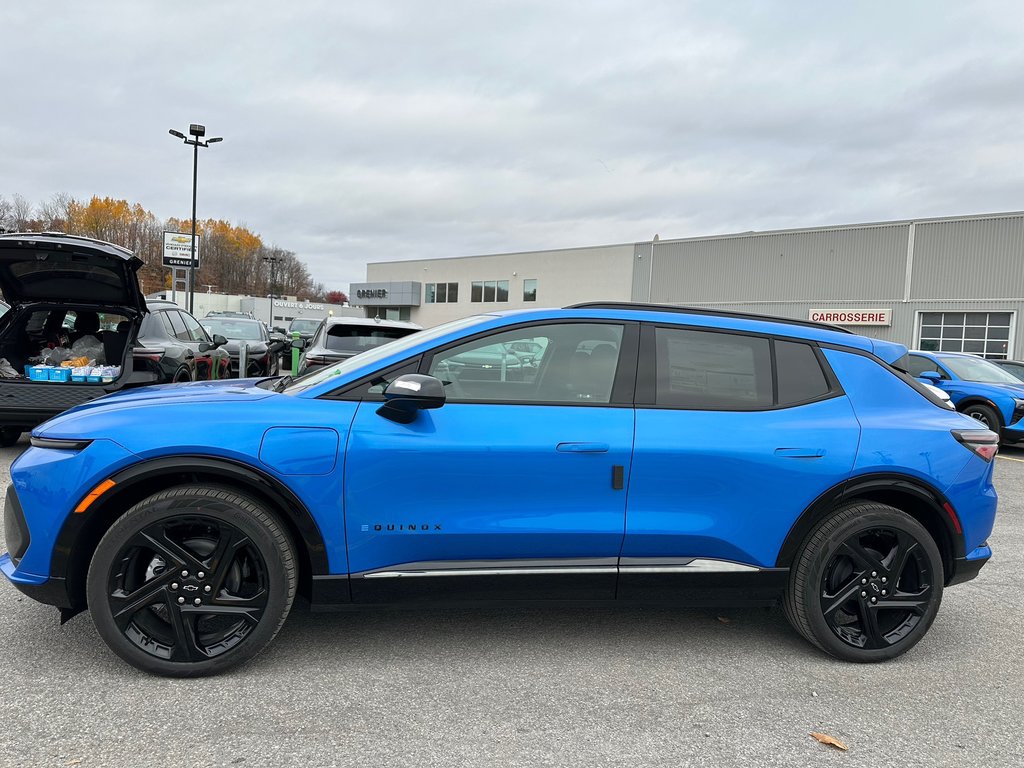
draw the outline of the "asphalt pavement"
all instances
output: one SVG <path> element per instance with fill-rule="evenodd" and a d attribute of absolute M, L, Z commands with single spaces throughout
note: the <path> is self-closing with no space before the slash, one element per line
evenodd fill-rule
<path fill-rule="evenodd" d="M 300 605 L 270 648 L 241 670 L 216 678 L 188 681 L 165 680 L 138 673 L 108 652 L 84 613 L 61 628 L 56 613 L 0 582 L 0 766 L 541 766 L 916 766 L 1024 767 L 1024 648 L 1020 639 L 1024 601 L 1024 451 L 1006 449 L 996 465 L 1000 512 L 991 542 L 996 555 L 975 581 L 948 590 L 933 629 L 913 651 L 881 665 L 850 665 L 824 656 L 795 635 L 778 610 L 689 611 L 641 608 L 509 608 L 313 614 Z M 0 494 L 5 490 L 16 449 L 0 449 Z M 850 747 L 846 753 L 811 739 L 811 731 L 828 734 Z"/>

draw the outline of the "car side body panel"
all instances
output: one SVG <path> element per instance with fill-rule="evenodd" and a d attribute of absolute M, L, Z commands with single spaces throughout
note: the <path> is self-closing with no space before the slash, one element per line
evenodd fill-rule
<path fill-rule="evenodd" d="M 772 568 L 795 516 L 831 486 L 851 476 L 860 435 L 848 397 L 840 396 L 804 405 L 756 412 L 678 410 L 651 408 L 637 409 L 636 446 L 629 491 L 629 508 L 622 557 L 708 557 Z"/>

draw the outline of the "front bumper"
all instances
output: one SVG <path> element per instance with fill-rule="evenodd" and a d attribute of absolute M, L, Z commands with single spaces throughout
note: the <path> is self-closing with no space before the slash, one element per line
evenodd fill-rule
<path fill-rule="evenodd" d="M 67 609 L 73 607 L 66 585 L 65 579 L 61 577 L 53 577 L 47 578 L 18 573 L 9 553 L 0 555 L 0 570 L 12 585 L 25 595 L 41 603 Z"/>

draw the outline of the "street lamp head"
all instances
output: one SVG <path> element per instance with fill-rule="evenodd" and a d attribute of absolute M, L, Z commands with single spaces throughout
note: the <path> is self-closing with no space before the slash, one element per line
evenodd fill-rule
<path fill-rule="evenodd" d="M 169 134 L 175 137 L 179 138 L 183 140 L 185 139 L 185 135 L 179 131 L 173 129 L 169 129 Z"/>
<path fill-rule="evenodd" d="M 223 137 L 215 137 L 207 140 L 207 144 L 210 144 L 219 142 L 223 141 Z"/>
<path fill-rule="evenodd" d="M 197 124 L 190 124 L 189 131 L 190 135 L 199 138 L 205 136 L 206 131 L 205 126 Z"/>

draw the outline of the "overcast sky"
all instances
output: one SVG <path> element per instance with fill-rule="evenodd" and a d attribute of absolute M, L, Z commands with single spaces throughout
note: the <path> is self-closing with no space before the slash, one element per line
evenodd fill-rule
<path fill-rule="evenodd" d="M 117 197 L 139 202 L 160 217 L 189 215 L 191 153 L 166 133 L 197 121 L 226 140 L 200 154 L 198 215 L 242 222 L 271 242 L 296 252 L 330 289 L 364 279 L 366 262 L 614 243 L 749 230 L 1024 209 L 1024 17 L 1019 2 L 643 2 L 333 1 L 176 3 L 9 1 L 2 9 L 5 69 L 0 116 L 0 195 L 20 193 L 36 203 L 56 192 Z"/>

